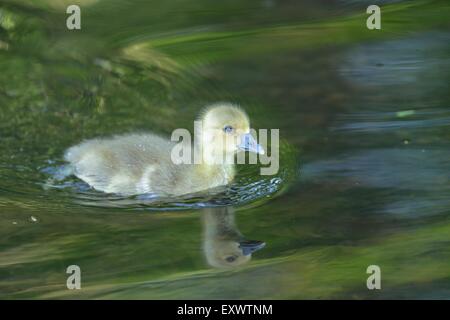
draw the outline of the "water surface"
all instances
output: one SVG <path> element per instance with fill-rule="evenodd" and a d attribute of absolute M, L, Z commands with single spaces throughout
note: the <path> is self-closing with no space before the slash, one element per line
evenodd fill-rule
<path fill-rule="evenodd" d="M 382 32 L 365 29 L 365 3 L 353 1 L 287 1 L 233 1 L 218 5 L 203 1 L 82 1 L 82 31 L 68 31 L 65 27 L 65 8 L 62 1 L 16 1 L 0 3 L 0 298 L 115 298 L 138 299 L 193 298 L 273 299 L 450 298 L 450 175 L 449 42 L 448 5 L 445 1 L 384 1 Z M 248 111 L 254 128 L 280 128 L 280 171 L 274 176 L 260 176 L 258 166 L 241 166 L 233 184 L 218 194 L 200 194 L 173 199 L 126 198 L 97 192 L 73 177 L 55 181 L 63 164 L 63 150 L 87 138 L 137 131 L 151 131 L 168 136 L 175 128 L 192 128 L 196 115 L 206 104 L 225 100 L 239 103 Z M 216 268 L 207 257 L 221 245 L 233 245 L 243 239 L 264 241 L 267 245 L 235 268 Z M 82 290 L 67 290 L 65 269 L 74 263 L 82 269 Z M 368 265 L 380 265 L 382 272 L 382 291 L 368 291 L 366 285 Z M 216 244 L 212 227 L 219 221 L 227 226 L 226 244 Z"/>

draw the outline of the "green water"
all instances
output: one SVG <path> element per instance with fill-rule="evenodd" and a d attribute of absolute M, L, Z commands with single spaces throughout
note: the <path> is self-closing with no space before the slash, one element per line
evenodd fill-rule
<path fill-rule="evenodd" d="M 368 31 L 366 25 L 365 2 L 349 1 L 206 1 L 78 0 L 82 13 L 82 30 L 67 31 L 65 8 L 71 1 L 8 0 L 0 2 L 0 298 L 131 298 L 135 299 L 232 298 L 317 299 L 450 298 L 450 100 L 448 87 L 450 71 L 449 1 L 426 1 L 382 2 L 382 31 Z M 237 101 L 249 114 L 254 128 L 280 128 L 280 171 L 274 176 L 260 176 L 258 166 L 240 166 L 236 181 L 219 195 L 199 195 L 154 201 L 103 194 L 72 177 L 57 181 L 64 150 L 84 139 L 127 132 L 150 131 L 168 135 L 176 128 L 192 128 L 195 116 L 206 104 L 218 101 Z M 210 232 L 217 221 L 229 221 L 232 234 L 267 243 L 265 247 L 253 254 L 252 259 L 235 268 L 220 269 L 208 263 Z M 81 290 L 66 289 L 66 267 L 77 264 L 81 269 Z M 381 269 L 382 290 L 367 290 L 367 266 L 378 265 Z"/>

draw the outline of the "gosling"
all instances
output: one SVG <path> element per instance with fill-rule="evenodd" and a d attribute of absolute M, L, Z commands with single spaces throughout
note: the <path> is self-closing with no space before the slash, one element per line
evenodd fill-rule
<path fill-rule="evenodd" d="M 176 143 L 165 138 L 150 133 L 146 134 L 133 134 L 121 135 L 103 139 L 93 139 L 85 141 L 68 149 L 65 153 L 64 157 L 71 169 L 71 173 L 91 186 L 95 190 L 127 196 L 143 194 L 153 194 L 163 196 L 178 196 L 211 189 L 229 184 L 235 176 L 234 155 L 240 151 L 246 151 L 264 154 L 264 150 L 255 140 L 250 133 L 250 123 L 247 114 L 238 106 L 228 103 L 219 103 L 208 107 L 203 111 L 200 117 L 203 127 L 193 149 L 202 161 L 190 164 L 182 163 L 176 164 L 172 161 L 171 154 Z"/>

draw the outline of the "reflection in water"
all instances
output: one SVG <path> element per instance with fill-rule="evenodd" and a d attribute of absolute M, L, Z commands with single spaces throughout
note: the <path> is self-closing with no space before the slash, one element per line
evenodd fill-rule
<path fill-rule="evenodd" d="M 204 229 L 203 248 L 206 259 L 209 264 L 214 267 L 221 268 L 236 267 L 244 264 L 250 261 L 253 252 L 262 249 L 265 245 L 264 241 L 252 240 L 246 240 L 236 227 L 234 216 L 234 209 L 231 207 L 206 208 L 203 215 L 204 221 Z"/>

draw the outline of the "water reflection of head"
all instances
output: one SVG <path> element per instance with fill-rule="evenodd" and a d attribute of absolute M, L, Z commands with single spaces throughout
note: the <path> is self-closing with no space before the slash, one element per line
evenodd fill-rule
<path fill-rule="evenodd" d="M 252 253 L 262 248 L 266 245 L 263 241 L 251 240 L 246 240 L 236 227 L 234 220 L 234 211 L 232 207 L 220 207 L 218 208 L 209 208 L 204 210 L 204 231 L 203 248 L 206 259 L 209 264 L 214 267 L 221 268 L 237 267 L 250 261 Z"/>

